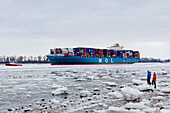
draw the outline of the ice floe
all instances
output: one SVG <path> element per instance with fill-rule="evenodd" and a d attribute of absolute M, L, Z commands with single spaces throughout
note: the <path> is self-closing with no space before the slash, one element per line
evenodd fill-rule
<path fill-rule="evenodd" d="M 110 92 L 109 91 L 108 96 L 115 99 L 123 98 L 122 99 L 124 98 L 122 94 L 120 92 L 116 91 L 114 92 Z"/>
<path fill-rule="evenodd" d="M 67 87 L 63 87 L 59 88 L 52 92 L 52 95 L 61 95 L 68 94 L 68 90 Z"/>
<path fill-rule="evenodd" d="M 117 84 L 113 82 L 106 82 L 105 84 L 111 87 L 115 87 Z"/>
<path fill-rule="evenodd" d="M 92 96 L 92 93 L 90 91 L 84 90 L 82 91 L 81 91 L 79 95 L 81 96 L 79 97 L 87 97 Z"/>
<path fill-rule="evenodd" d="M 141 86 L 137 86 L 136 88 L 141 91 L 143 92 L 148 91 L 153 91 L 154 89 L 152 85 L 139 85 Z"/>
<path fill-rule="evenodd" d="M 154 101 L 161 101 L 165 100 L 165 97 L 161 96 L 156 96 L 158 97 L 152 97 L 151 99 Z"/>
<path fill-rule="evenodd" d="M 163 71 L 159 69 L 161 73 L 157 75 L 157 89 L 155 89 L 151 86 L 147 85 L 146 76 L 146 71 L 148 66 L 152 72 L 157 72 L 159 66 L 155 64 L 150 65 L 142 64 L 133 64 L 135 65 L 123 66 L 105 66 L 101 67 L 91 66 L 61 66 L 54 68 L 49 67 L 35 72 L 32 68 L 29 74 L 26 69 L 26 72 L 22 73 L 22 69 L 17 71 L 15 76 L 15 71 L 11 71 L 7 76 L 3 82 L 4 76 L 8 71 L 6 70 L 0 73 L 0 77 L 2 81 L 0 84 L 0 90 L 1 94 L 0 99 L 0 103 L 1 105 L 0 110 L 4 109 L 3 104 L 11 102 L 15 104 L 9 106 L 5 108 L 7 112 L 25 112 L 30 112 L 34 113 L 47 112 L 51 113 L 55 112 L 62 113 L 93 113 L 150 113 L 169 112 L 170 106 L 169 107 L 170 102 L 169 99 L 170 95 L 169 82 L 170 82 L 169 75 L 169 68 L 167 65 Z M 15 101 L 16 100 L 22 104 L 17 105 Z M 160 74 L 166 70 L 167 74 Z M 22 107 L 13 107 L 14 105 L 20 106 Z"/>
<path fill-rule="evenodd" d="M 121 92 L 125 98 L 125 100 L 134 100 L 139 99 L 142 94 L 138 89 L 134 89 L 129 87 L 124 87 L 126 88 L 122 88 L 121 91 Z"/>
<path fill-rule="evenodd" d="M 147 106 L 143 103 L 130 103 L 132 102 L 125 104 L 123 107 L 126 109 L 140 109 L 141 110 L 149 108 L 149 106 Z"/>
<path fill-rule="evenodd" d="M 132 81 L 133 85 L 140 85 L 144 83 L 140 80 L 133 79 Z"/>
<path fill-rule="evenodd" d="M 145 113 L 155 113 L 156 112 L 156 108 L 149 108 L 141 110 Z"/>
<path fill-rule="evenodd" d="M 164 93 L 170 93 L 170 88 L 168 87 L 166 87 L 160 90 Z"/>
<path fill-rule="evenodd" d="M 106 109 L 106 113 L 135 113 L 135 112 L 127 110 L 123 108 L 119 107 L 109 107 L 107 111 Z"/>
<path fill-rule="evenodd" d="M 159 111 L 161 112 L 159 113 L 170 113 L 170 109 L 163 109 Z"/>

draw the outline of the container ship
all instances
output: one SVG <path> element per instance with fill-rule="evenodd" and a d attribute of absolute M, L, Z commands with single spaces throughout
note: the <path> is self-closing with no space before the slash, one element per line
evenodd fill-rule
<path fill-rule="evenodd" d="M 58 48 L 50 49 L 50 54 L 45 56 L 48 57 L 46 58 L 50 61 L 51 65 L 103 65 L 120 64 L 131 64 L 139 61 L 140 59 L 140 55 L 139 51 L 128 50 L 124 50 L 123 47 L 125 46 L 121 46 L 118 44 L 116 44 L 112 46 L 107 48 L 108 49 L 90 48 L 85 47 L 67 48 Z"/>

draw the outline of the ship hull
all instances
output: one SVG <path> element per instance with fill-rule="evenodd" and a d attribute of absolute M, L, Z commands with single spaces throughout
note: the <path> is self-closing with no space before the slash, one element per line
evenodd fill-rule
<path fill-rule="evenodd" d="M 83 57 L 69 57 L 59 56 L 51 55 L 47 55 L 47 59 L 50 61 L 51 65 L 108 65 L 123 64 L 131 64 L 139 61 L 140 59 L 129 58 L 125 59 L 127 58 L 99 58 Z"/>
<path fill-rule="evenodd" d="M 20 64 L 14 64 L 6 63 L 6 66 L 23 66 Z"/>

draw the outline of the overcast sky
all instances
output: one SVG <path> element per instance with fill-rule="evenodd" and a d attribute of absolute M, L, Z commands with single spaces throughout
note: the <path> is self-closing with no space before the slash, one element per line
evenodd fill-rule
<path fill-rule="evenodd" d="M 49 54 L 49 49 L 56 47 L 75 47 L 80 46 L 97 47 L 101 47 L 101 48 L 110 46 L 115 43 L 119 43 L 120 45 L 124 45 L 126 49 L 139 50 L 141 54 L 141 57 L 150 57 L 166 59 L 170 57 L 170 0 L 0 0 L 0 56 L 7 55 L 5 56 L 18 55 L 44 55 Z"/>

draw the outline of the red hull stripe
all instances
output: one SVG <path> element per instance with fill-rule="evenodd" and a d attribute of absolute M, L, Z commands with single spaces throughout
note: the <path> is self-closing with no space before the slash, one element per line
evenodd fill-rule
<path fill-rule="evenodd" d="M 110 64 L 50 64 L 53 65 L 120 65 L 131 64 L 133 63 L 117 63 L 113 64 L 114 63 Z"/>
<path fill-rule="evenodd" d="M 23 66 L 20 64 L 6 64 L 6 66 Z"/>

